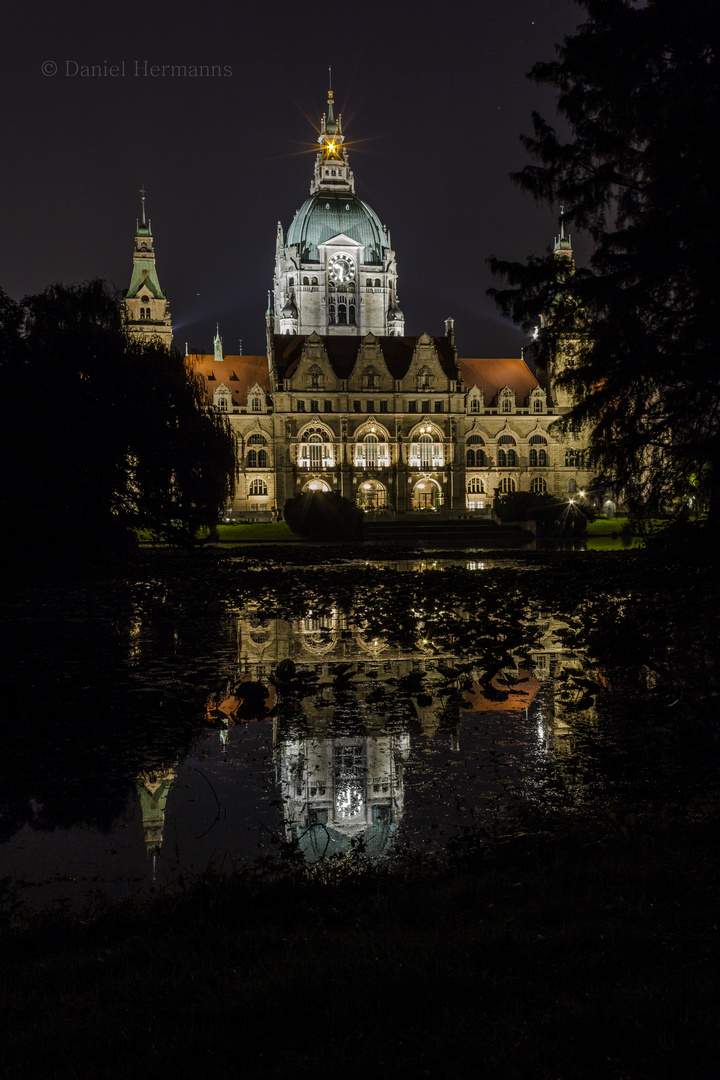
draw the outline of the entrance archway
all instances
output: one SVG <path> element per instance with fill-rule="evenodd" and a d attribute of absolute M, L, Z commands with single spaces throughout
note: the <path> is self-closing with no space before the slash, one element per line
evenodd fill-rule
<path fill-rule="evenodd" d="M 303 493 L 310 491 L 330 491 L 330 487 L 325 481 L 314 479 L 307 482 L 302 489 Z"/>
<path fill-rule="evenodd" d="M 386 508 L 387 504 L 387 492 L 384 486 L 378 481 L 373 480 L 363 482 L 358 486 L 356 502 L 359 507 L 367 512 L 372 512 Z"/>
<path fill-rule="evenodd" d="M 415 510 L 438 510 L 440 505 L 441 497 L 441 490 L 439 484 L 435 481 L 429 478 L 424 478 L 417 482 L 413 490 L 412 507 Z"/>

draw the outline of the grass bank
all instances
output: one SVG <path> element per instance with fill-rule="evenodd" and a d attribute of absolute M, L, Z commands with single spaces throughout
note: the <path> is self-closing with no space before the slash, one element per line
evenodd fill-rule
<path fill-rule="evenodd" d="M 1 1074 L 17 1080 L 152 1075 L 234 1077 L 399 1076 L 646 1080 L 714 1076 L 718 964 L 716 822 L 703 821 L 635 831 L 625 825 L 614 833 L 540 831 L 492 845 L 470 839 L 443 865 L 408 863 L 398 871 L 342 872 L 333 864 L 310 878 L 297 871 L 271 883 L 250 873 L 222 879 L 209 875 L 180 895 L 160 897 L 147 905 L 129 903 L 86 917 L 38 916 L 18 926 L 6 926 L 0 938 L 4 970 L 0 998 L 7 1026 L 0 1047 Z"/>

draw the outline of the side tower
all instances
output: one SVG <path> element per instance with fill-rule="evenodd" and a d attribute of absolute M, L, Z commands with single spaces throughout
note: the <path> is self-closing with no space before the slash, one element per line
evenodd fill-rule
<path fill-rule="evenodd" d="M 388 231 L 373 210 L 355 194 L 355 183 L 344 144 L 341 117 L 334 118 L 333 90 L 329 89 L 327 114 L 322 117 L 317 154 L 309 198 L 297 212 L 287 232 L 278 224 L 273 292 L 274 333 L 284 335 L 337 335 L 363 337 L 369 333 L 379 336 L 404 336 L 404 317 L 397 298 L 397 266 Z"/>
<path fill-rule="evenodd" d="M 134 244 L 132 279 L 124 300 L 128 332 L 141 335 L 145 341 L 160 340 L 168 349 L 172 344 L 172 328 L 170 311 L 167 299 L 159 284 L 155 262 L 154 243 L 150 222 L 146 218 L 144 187 L 141 191 L 141 220 L 137 222 Z"/>

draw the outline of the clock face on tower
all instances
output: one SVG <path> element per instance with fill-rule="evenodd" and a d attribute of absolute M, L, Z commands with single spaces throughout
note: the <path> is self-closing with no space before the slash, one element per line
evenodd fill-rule
<path fill-rule="evenodd" d="M 355 275 L 355 265 L 354 261 L 350 255 L 342 253 L 333 256 L 329 264 L 328 271 L 329 279 L 338 286 L 345 285 L 354 279 Z"/>

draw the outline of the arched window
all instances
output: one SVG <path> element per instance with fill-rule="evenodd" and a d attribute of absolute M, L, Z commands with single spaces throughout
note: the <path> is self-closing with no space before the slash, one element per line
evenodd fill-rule
<path fill-rule="evenodd" d="M 570 478 L 568 481 L 567 488 L 569 494 L 574 494 L 577 490 L 577 486 L 576 482 L 574 478 Z"/>
<path fill-rule="evenodd" d="M 430 468 L 432 464 L 432 444 L 433 440 L 429 434 L 422 434 L 418 439 L 419 448 L 420 466 L 423 468 Z"/>
<path fill-rule="evenodd" d="M 376 288 L 380 288 L 381 286 L 381 280 L 377 278 L 375 280 L 375 286 Z"/>
<path fill-rule="evenodd" d="M 533 412 L 537 413 L 541 413 L 543 408 L 543 403 L 541 397 L 538 396 L 533 399 Z"/>
<path fill-rule="evenodd" d="M 409 465 L 426 469 L 442 467 L 444 461 L 443 444 L 436 432 L 422 431 L 418 438 L 411 443 Z"/>
<path fill-rule="evenodd" d="M 311 468 L 322 468 L 323 450 L 322 438 L 318 435 L 311 435 L 308 440 L 309 456 Z"/>
<path fill-rule="evenodd" d="M 347 309 L 346 304 L 342 303 L 338 303 L 338 325 L 347 325 Z"/>
<path fill-rule="evenodd" d="M 514 493 L 516 489 L 515 480 L 507 477 L 502 479 L 500 485 L 500 489 L 503 494 Z"/>
<path fill-rule="evenodd" d="M 302 280 L 302 284 L 305 286 L 309 286 L 309 278 L 305 275 Z"/>
<path fill-rule="evenodd" d="M 478 397 L 472 397 L 470 400 L 470 412 L 475 413 L 480 413 L 480 401 Z"/>
<path fill-rule="evenodd" d="M 510 445 L 515 446 L 516 442 L 515 438 L 509 434 L 503 434 L 499 436 L 497 441 L 499 445 Z"/>
<path fill-rule="evenodd" d="M 288 283 L 290 287 L 293 287 L 295 283 L 294 281 L 294 277 L 290 277 Z"/>
<path fill-rule="evenodd" d="M 256 445 L 267 446 L 267 439 L 261 434 L 256 432 L 248 438 L 248 445 Z"/>
<path fill-rule="evenodd" d="M 262 449 L 257 452 L 258 462 L 258 468 L 267 468 L 269 463 L 268 454 L 266 450 Z"/>
<path fill-rule="evenodd" d="M 376 434 L 370 433 L 365 438 L 365 459 L 367 467 L 376 467 L 378 459 L 378 440 Z"/>
<path fill-rule="evenodd" d="M 505 396 L 502 400 L 501 407 L 503 413 L 510 413 L 512 410 L 512 402 L 509 397 Z"/>
<path fill-rule="evenodd" d="M 336 311 L 335 304 L 331 303 L 328 309 L 328 320 L 330 325 L 334 325 L 336 321 Z"/>
<path fill-rule="evenodd" d="M 581 451 L 572 448 L 565 451 L 565 466 L 567 467 L 582 468 L 582 458 Z"/>
<path fill-rule="evenodd" d="M 311 283 L 313 286 L 317 286 L 318 284 L 318 279 L 315 275 L 314 277 L 313 275 Z"/>
<path fill-rule="evenodd" d="M 518 463 L 517 452 L 513 449 L 507 449 L 507 467 L 517 467 Z"/>
<path fill-rule="evenodd" d="M 354 326 L 356 318 L 356 309 L 354 304 L 349 304 L 349 324 Z"/>
<path fill-rule="evenodd" d="M 529 465 L 532 467 L 547 467 L 547 451 L 543 448 L 531 447 L 529 453 Z"/>
<path fill-rule="evenodd" d="M 468 493 L 478 494 L 479 493 L 483 494 L 485 491 L 484 485 L 481 479 L 477 477 L 473 477 L 468 482 L 467 489 Z"/>
<path fill-rule="evenodd" d="M 333 466 L 332 444 L 326 431 L 320 427 L 308 429 L 303 436 L 299 448 L 299 465 L 317 470 Z"/>
<path fill-rule="evenodd" d="M 266 496 L 268 493 L 267 484 L 261 479 L 255 479 L 250 483 L 249 490 L 249 494 L 252 496 Z"/>
<path fill-rule="evenodd" d="M 248 451 L 247 458 L 247 464 L 248 468 L 256 468 L 258 463 L 258 453 L 256 449 L 252 449 Z"/>
<path fill-rule="evenodd" d="M 497 463 L 499 468 L 506 467 L 507 461 L 507 457 L 505 449 L 500 448 L 498 451 Z"/>
<path fill-rule="evenodd" d="M 542 477 L 534 477 L 531 482 L 531 491 L 535 494 L 547 494 L 547 485 L 546 480 Z"/>

